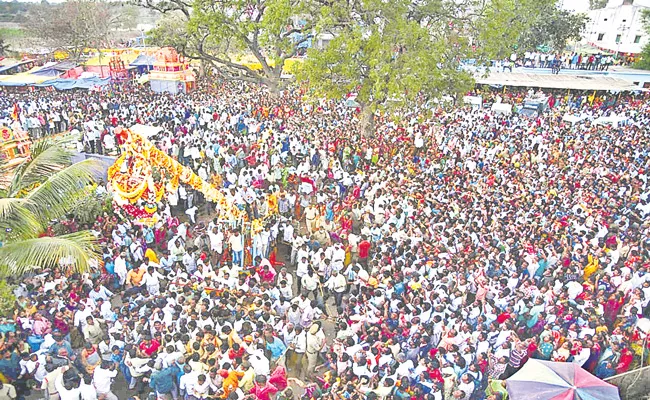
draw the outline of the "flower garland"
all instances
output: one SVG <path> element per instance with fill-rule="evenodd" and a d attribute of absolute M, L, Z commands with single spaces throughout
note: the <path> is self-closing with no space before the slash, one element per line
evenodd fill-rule
<path fill-rule="evenodd" d="M 141 208 L 132 204 L 126 204 L 121 206 L 122 209 L 130 216 L 137 219 L 142 218 L 149 218 L 154 213 L 150 213 L 145 209 Z"/>
<path fill-rule="evenodd" d="M 230 203 L 218 188 L 220 180 L 215 180 L 215 185 L 203 180 L 189 168 L 181 164 L 153 145 L 149 140 L 134 132 L 120 128 L 116 128 L 115 133 L 120 139 L 123 149 L 123 153 L 108 170 L 108 181 L 113 189 L 115 204 L 120 207 L 133 218 L 148 221 L 157 210 L 157 204 L 166 192 L 171 193 L 175 191 L 181 182 L 202 193 L 208 201 L 215 203 L 221 211 L 222 216 L 231 220 L 248 220 L 248 216 L 244 209 Z M 276 195 L 272 194 L 267 197 L 269 217 L 278 213 L 278 203 Z M 262 230 L 266 222 L 266 218 L 262 218 L 251 221 L 251 234 L 256 234 Z M 141 199 L 144 207 L 134 205 Z M 298 179 L 292 175 L 291 180 Z"/>

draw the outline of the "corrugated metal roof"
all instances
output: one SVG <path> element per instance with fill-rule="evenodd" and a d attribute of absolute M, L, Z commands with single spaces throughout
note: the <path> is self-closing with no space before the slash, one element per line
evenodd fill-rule
<path fill-rule="evenodd" d="M 552 89 L 593 90 L 614 91 L 638 91 L 643 89 L 626 80 L 618 78 L 599 76 L 571 75 L 556 75 L 515 73 L 493 72 L 486 77 L 480 75 L 475 77 L 477 84 L 496 85 L 523 87 L 535 87 Z"/>

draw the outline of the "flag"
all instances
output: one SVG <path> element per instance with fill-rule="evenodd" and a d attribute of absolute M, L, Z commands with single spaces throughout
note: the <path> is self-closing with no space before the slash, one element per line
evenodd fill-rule
<path fill-rule="evenodd" d="M 13 120 L 18 120 L 20 114 L 20 110 L 17 104 L 18 103 L 15 103 L 13 108 L 12 115 L 11 115 Z"/>

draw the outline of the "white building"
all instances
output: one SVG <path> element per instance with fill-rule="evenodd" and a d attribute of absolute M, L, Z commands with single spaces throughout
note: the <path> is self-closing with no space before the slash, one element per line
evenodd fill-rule
<path fill-rule="evenodd" d="M 650 0 L 609 0 L 605 8 L 589 11 L 588 15 L 590 19 L 585 30 L 584 39 L 589 44 L 615 52 L 638 54 L 650 39 L 643 22 L 642 10 L 650 8 Z"/>

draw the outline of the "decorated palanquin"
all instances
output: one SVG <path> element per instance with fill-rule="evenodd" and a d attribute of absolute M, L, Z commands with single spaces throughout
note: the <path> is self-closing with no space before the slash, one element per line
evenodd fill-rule
<path fill-rule="evenodd" d="M 122 145 L 123 153 L 108 170 L 108 179 L 114 194 L 114 202 L 133 217 L 144 218 L 153 214 L 157 211 L 157 205 L 166 193 L 171 193 L 176 190 L 181 182 L 190 186 L 204 195 L 206 199 L 218 205 L 222 216 L 231 220 L 239 220 L 246 217 L 245 212 L 230 204 L 219 190 L 217 186 L 203 180 L 189 168 L 184 166 L 157 148 L 147 139 L 143 136 L 130 130 L 118 127 L 115 132 L 118 140 Z"/>
<path fill-rule="evenodd" d="M 188 92 L 195 87 L 195 75 L 189 67 L 189 62 L 187 61 L 172 48 L 166 47 L 158 50 L 155 55 L 156 60 L 153 65 L 153 69 L 149 72 L 151 89 L 155 92 L 168 92 L 173 93 L 184 92 Z"/>
<path fill-rule="evenodd" d="M 29 156 L 31 142 L 27 133 L 21 128 L 19 123 L 15 122 L 11 127 L 5 126 L 0 126 L 0 156 L 5 163 L 19 162 L 24 158 Z"/>

